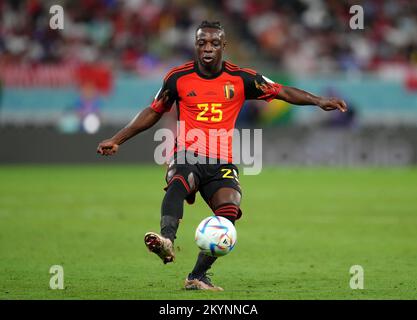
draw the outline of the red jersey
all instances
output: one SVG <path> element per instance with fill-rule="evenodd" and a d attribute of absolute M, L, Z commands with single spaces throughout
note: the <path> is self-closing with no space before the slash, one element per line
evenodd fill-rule
<path fill-rule="evenodd" d="M 169 111 L 175 102 L 177 106 L 178 116 L 180 123 L 176 141 L 175 152 L 181 150 L 193 151 L 202 156 L 225 160 L 230 163 L 232 162 L 232 135 L 236 120 L 245 100 L 258 99 L 269 101 L 275 98 L 276 94 L 267 94 L 259 87 L 266 83 L 273 84 L 271 80 L 264 77 L 253 70 L 242 68 L 228 62 L 223 62 L 222 68 L 220 72 L 209 77 L 202 74 L 199 70 L 196 61 L 191 61 L 168 72 L 164 79 L 163 85 L 151 106 L 156 112 L 161 113 Z M 164 95 L 168 95 L 164 104 L 156 104 Z M 279 91 L 280 85 L 274 84 L 275 88 Z"/>

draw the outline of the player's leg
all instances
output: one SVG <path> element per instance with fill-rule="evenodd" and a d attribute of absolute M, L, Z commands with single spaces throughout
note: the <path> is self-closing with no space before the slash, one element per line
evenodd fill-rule
<path fill-rule="evenodd" d="M 239 208 L 240 206 L 241 196 L 240 192 L 235 189 L 237 188 L 226 187 L 218 189 L 210 199 L 209 203 L 215 215 L 222 216 L 230 220 L 234 224 L 236 219 L 240 216 L 241 213 Z M 224 289 L 213 285 L 207 275 L 207 271 L 210 269 L 212 265 L 218 258 L 206 255 L 200 252 L 195 265 L 192 271 L 188 276 L 185 283 L 185 289 L 198 289 L 215 290 L 220 291 Z"/>
<path fill-rule="evenodd" d="M 157 254 L 162 259 L 164 263 L 172 262 L 174 260 L 175 256 L 173 245 L 179 225 L 183 215 L 184 200 L 191 202 L 197 188 L 196 175 L 193 171 L 191 165 L 176 165 L 168 168 L 166 180 L 169 183 L 165 189 L 166 193 L 162 202 L 161 211 L 161 219 L 160 223 L 161 231 L 161 235 L 153 232 L 148 232 L 145 236 L 145 243 L 149 250 Z"/>

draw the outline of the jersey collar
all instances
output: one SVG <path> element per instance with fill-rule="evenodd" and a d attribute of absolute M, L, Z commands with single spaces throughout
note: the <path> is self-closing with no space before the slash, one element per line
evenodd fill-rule
<path fill-rule="evenodd" d="M 208 79 L 214 79 L 220 76 L 223 72 L 225 68 L 225 61 L 222 62 L 222 67 L 220 71 L 210 76 L 205 75 L 202 73 L 201 72 L 198 66 L 198 65 L 197 61 L 194 61 L 194 67 L 195 71 L 201 78 Z"/>

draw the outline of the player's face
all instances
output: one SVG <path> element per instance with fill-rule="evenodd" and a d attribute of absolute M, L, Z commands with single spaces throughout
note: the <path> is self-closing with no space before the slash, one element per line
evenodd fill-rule
<path fill-rule="evenodd" d="M 200 64 L 208 69 L 213 69 L 221 64 L 222 61 L 223 51 L 226 45 L 224 32 L 220 30 L 212 28 L 205 28 L 197 30 L 196 39 L 195 45 L 197 58 Z"/>

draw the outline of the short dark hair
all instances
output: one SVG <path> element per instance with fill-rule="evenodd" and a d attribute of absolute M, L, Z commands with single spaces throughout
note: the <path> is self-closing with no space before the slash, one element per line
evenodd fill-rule
<path fill-rule="evenodd" d="M 223 27 L 219 21 L 214 21 L 210 22 L 206 20 L 203 20 L 200 25 L 197 27 L 196 31 L 203 28 L 211 28 L 220 30 L 224 32 L 224 28 Z"/>

